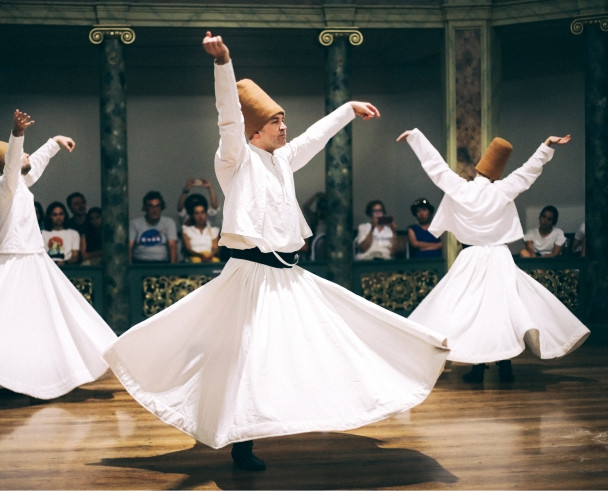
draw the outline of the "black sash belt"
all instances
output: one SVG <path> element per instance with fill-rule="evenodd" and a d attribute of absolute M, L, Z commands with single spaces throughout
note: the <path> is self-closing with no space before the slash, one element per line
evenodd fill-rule
<path fill-rule="evenodd" d="M 284 264 L 276 257 L 274 253 L 263 253 L 257 248 L 243 249 L 230 249 L 231 258 L 242 259 L 262 264 L 276 268 L 287 268 L 291 267 Z M 287 253 L 277 252 L 278 255 L 287 263 L 291 265 L 297 263 L 299 259 L 299 254 L 296 252 Z"/>

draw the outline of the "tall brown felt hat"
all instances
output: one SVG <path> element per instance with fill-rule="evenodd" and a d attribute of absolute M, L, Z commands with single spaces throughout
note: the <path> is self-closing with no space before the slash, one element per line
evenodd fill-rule
<path fill-rule="evenodd" d="M 4 172 L 3 171 L 5 164 L 5 157 L 8 147 L 8 143 L 3 141 L 0 141 L 0 172 Z"/>
<path fill-rule="evenodd" d="M 493 139 L 488 148 L 476 166 L 475 169 L 482 174 L 492 180 L 499 180 L 507 162 L 512 152 L 513 148 L 509 142 L 501 138 L 497 137 Z"/>
<path fill-rule="evenodd" d="M 253 81 L 248 79 L 243 79 L 237 82 L 238 93 L 245 124 L 245 129 L 248 140 L 252 138 L 255 132 L 260 130 L 272 117 L 278 113 L 286 114 L 283 108 L 276 103 L 272 98 Z"/>

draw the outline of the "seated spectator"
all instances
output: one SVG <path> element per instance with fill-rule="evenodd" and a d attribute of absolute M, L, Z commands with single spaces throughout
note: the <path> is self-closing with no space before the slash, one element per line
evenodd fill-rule
<path fill-rule="evenodd" d="M 45 214 L 43 207 L 41 203 L 35 200 L 34 205 L 36 213 L 36 219 L 40 228 L 40 230 L 44 230 Z"/>
<path fill-rule="evenodd" d="M 373 200 L 368 203 L 366 207 L 366 215 L 370 217 L 370 221 L 359 225 L 356 241 L 359 252 L 355 256 L 355 260 L 387 259 L 393 259 L 397 244 L 397 225 L 392 216 L 386 215 L 384 204 L 379 200 Z"/>
<path fill-rule="evenodd" d="M 207 214 L 208 222 L 210 217 L 215 217 L 219 210 L 218 199 L 212 184 L 209 180 L 198 178 L 189 178 L 186 183 L 178 200 L 177 207 L 178 216 L 181 222 L 180 225 L 192 225 L 189 221 L 189 216 L 186 207 L 186 202 L 193 187 L 199 187 L 206 188 L 209 193 L 209 206 L 205 206 Z M 192 196 L 202 196 L 201 194 L 191 195 Z"/>
<path fill-rule="evenodd" d="M 582 223 L 575 234 L 572 248 L 572 252 L 577 255 L 580 255 L 581 257 L 585 257 L 586 251 L 586 240 L 585 227 L 585 223 Z"/>
<path fill-rule="evenodd" d="M 143 210 L 146 215 L 131 220 L 129 230 L 129 259 L 131 263 L 175 263 L 177 259 L 177 231 L 175 221 L 171 218 L 162 216 L 162 211 L 165 207 L 164 199 L 158 191 L 150 191 L 143 197 Z"/>
<path fill-rule="evenodd" d="M 216 227 L 211 227 L 207 220 L 206 209 L 206 199 L 201 195 L 202 200 L 196 201 L 192 201 L 186 204 L 186 208 L 189 218 L 189 222 L 193 225 L 183 225 L 182 230 L 182 237 L 187 258 L 191 263 L 210 262 L 219 262 L 218 254 L 219 250 L 218 242 L 219 238 L 219 229 Z"/>
<path fill-rule="evenodd" d="M 85 232 L 81 237 L 81 244 L 80 251 L 83 265 L 90 265 L 101 264 L 102 260 L 103 245 L 102 240 L 102 209 L 97 207 L 93 207 L 88 210 L 86 217 L 87 221 L 87 226 Z"/>
<path fill-rule="evenodd" d="M 73 192 L 66 199 L 67 205 L 72 215 L 66 222 L 66 228 L 70 228 L 76 230 L 80 235 L 84 234 L 88 225 L 87 218 L 87 203 L 83 194 L 79 192 Z"/>
<path fill-rule="evenodd" d="M 305 218 L 313 233 L 313 237 L 322 233 L 326 233 L 326 224 L 328 211 L 329 207 L 325 193 L 321 191 L 316 193 L 307 200 L 302 206 L 302 210 Z"/>
<path fill-rule="evenodd" d="M 539 216 L 539 227 L 528 231 L 524 236 L 525 248 L 520 252 L 520 256 L 525 258 L 536 257 L 549 258 L 559 255 L 566 241 L 566 238 L 563 231 L 555 226 L 558 220 L 558 211 L 554 206 L 548 205 L 543 208 Z"/>
<path fill-rule="evenodd" d="M 428 231 L 435 208 L 427 199 L 420 198 L 411 205 L 411 212 L 419 223 L 410 226 L 408 229 L 408 239 L 411 247 L 410 254 L 411 258 L 442 258 L 442 244 L 441 240 L 433 235 Z"/>
<path fill-rule="evenodd" d="M 41 231 L 45 248 L 52 260 L 59 266 L 63 266 L 67 264 L 75 264 L 79 262 L 80 239 L 78 232 L 64 226 L 67 220 L 67 210 L 63 203 L 57 201 L 51 203 L 47 208 L 45 216 L 45 230 Z"/>

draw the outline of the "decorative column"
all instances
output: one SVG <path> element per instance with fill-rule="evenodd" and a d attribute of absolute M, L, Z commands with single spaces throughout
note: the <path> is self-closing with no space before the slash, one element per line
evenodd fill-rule
<path fill-rule="evenodd" d="M 608 237 L 605 232 L 608 228 L 608 129 L 608 15 L 575 19 L 571 25 L 571 33 L 576 34 L 584 34 L 586 41 L 585 119 L 585 213 L 587 273 L 584 288 L 585 321 L 592 331 L 592 335 L 596 340 L 607 341 L 608 297 Z M 591 24 L 586 29 L 585 24 Z"/>
<path fill-rule="evenodd" d="M 328 279 L 348 289 L 352 289 L 353 238 L 352 159 L 352 132 L 351 125 L 347 125 L 332 138 L 326 147 L 326 193 L 329 209 L 326 240 L 328 256 Z M 354 28 L 325 29 L 319 36 L 320 43 L 327 47 L 325 68 L 326 88 L 326 113 L 330 113 L 338 107 L 351 100 L 349 47 L 347 43 L 359 46 L 363 40 L 362 35 Z"/>
<path fill-rule="evenodd" d="M 492 76 L 490 68 L 490 29 L 486 19 L 462 20 L 469 15 L 480 15 L 477 11 L 458 12 L 458 18 L 448 19 L 446 27 L 446 128 L 447 147 L 446 152 L 447 161 L 453 170 L 464 178 L 471 179 L 475 178 L 475 167 L 488 144 L 494 123 L 490 115 L 490 100 Z M 453 263 L 460 249 L 459 243 L 451 233 L 447 235 L 447 258 L 448 268 Z"/>
<path fill-rule="evenodd" d="M 122 44 L 131 44 L 136 36 L 130 28 L 122 27 L 95 27 L 89 34 L 90 41 L 95 44 L 102 44 L 100 88 L 100 132 L 103 227 L 103 256 L 104 274 L 103 311 L 106 322 L 120 335 L 130 327 L 129 270 L 128 251 L 129 212 L 128 207 L 128 180 L 125 64 L 123 59 Z"/>

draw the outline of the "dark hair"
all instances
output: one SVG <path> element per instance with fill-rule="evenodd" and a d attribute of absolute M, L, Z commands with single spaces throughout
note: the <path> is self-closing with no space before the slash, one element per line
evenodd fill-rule
<path fill-rule="evenodd" d="M 380 200 L 372 200 L 366 205 L 365 212 L 367 216 L 371 217 L 372 215 L 372 210 L 374 206 L 378 205 L 378 204 L 382 206 L 383 213 L 387 212 L 386 211 L 385 207 L 382 201 Z"/>
<path fill-rule="evenodd" d="M 45 217 L 45 228 L 48 230 L 52 230 L 53 226 L 51 218 L 51 214 L 54 209 L 58 207 L 61 208 L 64 213 L 64 229 L 65 227 L 65 223 L 68 218 L 68 212 L 65 205 L 61 202 L 55 201 L 48 205 L 46 210 Z"/>
<path fill-rule="evenodd" d="M 88 221 L 89 220 L 92 213 L 97 213 L 100 215 L 102 215 L 102 209 L 99 207 L 91 207 L 87 212 L 86 217 Z"/>
<path fill-rule="evenodd" d="M 165 210 L 165 203 L 163 198 L 159 191 L 150 191 L 143 197 L 142 208 L 145 211 L 146 206 L 148 201 L 159 199 L 161 203 L 161 210 Z"/>
<path fill-rule="evenodd" d="M 45 214 L 44 209 L 42 205 L 39 201 L 35 201 L 34 204 L 34 205 L 36 212 L 40 214 L 43 218 L 44 220 L 44 216 Z"/>
<path fill-rule="evenodd" d="M 66 199 L 67 206 L 71 208 L 71 202 L 73 198 L 79 197 L 86 201 L 86 199 L 84 195 L 82 193 L 78 192 L 72 192 Z"/>
<path fill-rule="evenodd" d="M 203 206 L 207 212 L 208 208 L 208 203 L 206 198 L 201 194 L 196 193 L 187 197 L 184 203 L 184 206 L 188 215 L 189 215 L 191 219 L 193 218 L 194 208 L 197 206 Z"/>
<path fill-rule="evenodd" d="M 545 211 L 550 211 L 553 215 L 553 219 L 552 223 L 554 227 L 557 223 L 559 214 L 557 208 L 551 205 L 546 205 L 541 211 L 539 215 L 539 219 L 541 215 L 542 216 Z"/>
<path fill-rule="evenodd" d="M 435 209 L 434 207 L 427 199 L 423 198 L 419 198 L 412 204 L 410 209 L 412 214 L 412 215 L 416 216 L 418 208 L 424 208 L 428 209 L 431 215 L 433 215 Z"/>

